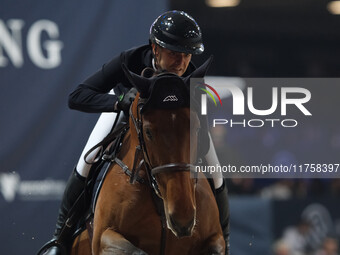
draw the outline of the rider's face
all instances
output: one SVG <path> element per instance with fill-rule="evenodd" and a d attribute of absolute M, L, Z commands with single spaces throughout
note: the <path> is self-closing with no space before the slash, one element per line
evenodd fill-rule
<path fill-rule="evenodd" d="M 177 52 L 166 49 L 154 44 L 152 46 L 156 60 L 156 64 L 158 68 L 170 72 L 177 74 L 178 76 L 182 76 L 185 72 L 188 66 L 192 56 L 191 54 Z"/>

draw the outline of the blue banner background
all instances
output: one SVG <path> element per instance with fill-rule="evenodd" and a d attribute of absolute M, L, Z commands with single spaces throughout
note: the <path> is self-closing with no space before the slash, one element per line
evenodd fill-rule
<path fill-rule="evenodd" d="M 1 254 L 35 254 L 42 244 L 51 238 L 64 185 L 74 166 L 99 115 L 83 113 L 69 110 L 67 106 L 68 95 L 80 82 L 100 68 L 103 64 L 122 51 L 135 46 L 148 43 L 149 28 L 156 17 L 166 9 L 166 1 L 138 1 L 134 0 L 120 1 L 89 1 L 52 1 L 34 0 L 29 2 L 14 0 L 2 0 L 0 6 L 0 80 L 1 87 L 0 100 L 0 114 L 1 118 L 0 133 L 1 140 L 0 147 L 0 238 L 2 245 Z M 40 54 L 34 51 L 41 51 L 40 58 L 47 63 L 55 63 L 53 68 L 41 68 L 37 63 Z M 53 29 L 57 28 L 53 35 Z M 6 42 L 10 41 L 10 47 Z M 49 42 L 55 45 L 49 46 Z M 58 54 L 60 58 L 58 65 Z"/>

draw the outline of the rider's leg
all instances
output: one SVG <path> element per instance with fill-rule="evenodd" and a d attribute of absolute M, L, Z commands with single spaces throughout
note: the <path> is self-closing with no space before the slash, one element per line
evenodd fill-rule
<path fill-rule="evenodd" d="M 221 172 L 215 171 L 212 176 L 214 182 L 216 197 L 216 201 L 219 209 L 220 221 L 223 233 L 224 238 L 226 243 L 226 254 L 229 255 L 229 211 L 228 192 L 226 184 L 224 180 Z M 220 165 L 211 137 L 209 132 L 210 145 L 209 150 L 205 157 L 206 161 L 207 161 L 208 165 L 213 165 L 215 166 Z"/>
<path fill-rule="evenodd" d="M 84 155 L 94 146 L 105 138 L 111 130 L 116 118 L 117 113 L 102 113 L 95 126 L 90 136 L 78 162 L 76 167 L 68 180 L 59 211 L 54 238 L 58 245 L 51 248 L 44 254 L 49 255 L 63 254 L 62 249 L 69 249 L 72 243 L 72 235 L 78 222 L 69 222 L 67 218 L 71 207 L 73 214 L 72 218 L 80 218 L 87 210 L 86 205 L 86 201 L 79 201 L 79 203 L 75 203 L 80 196 L 85 186 L 85 180 L 88 175 L 92 165 L 85 162 Z M 97 154 L 99 149 L 95 149 L 87 158 L 87 162 L 93 161 Z M 62 235 L 60 234 L 62 229 Z"/>
<path fill-rule="evenodd" d="M 87 162 L 91 163 L 92 162 L 93 162 L 99 151 L 99 148 L 98 148 L 94 150 L 87 156 L 86 160 L 86 162 L 84 158 L 86 153 L 94 146 L 105 138 L 110 132 L 115 121 L 117 114 L 113 112 L 111 113 L 102 113 L 95 126 L 85 146 L 79 159 L 77 164 L 76 169 L 79 174 L 84 177 L 87 177 L 92 166 L 92 164 L 88 164 Z"/>

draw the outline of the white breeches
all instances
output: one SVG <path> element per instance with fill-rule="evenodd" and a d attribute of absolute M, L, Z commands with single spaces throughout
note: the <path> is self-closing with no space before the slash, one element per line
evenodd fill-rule
<path fill-rule="evenodd" d="M 91 133 L 89 138 L 84 148 L 77 164 L 76 169 L 79 174 L 84 177 L 87 177 L 89 173 L 90 169 L 92 165 L 91 164 L 87 164 L 84 159 L 85 154 L 94 146 L 103 140 L 110 132 L 112 128 L 117 115 L 116 113 L 112 112 L 109 113 L 102 113 L 99 118 L 94 128 Z M 94 150 L 87 156 L 86 161 L 89 162 L 93 162 L 99 151 L 99 148 L 98 148 Z"/>

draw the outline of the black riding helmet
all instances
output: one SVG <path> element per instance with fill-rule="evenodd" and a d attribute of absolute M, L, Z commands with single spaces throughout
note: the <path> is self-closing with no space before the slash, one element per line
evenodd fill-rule
<path fill-rule="evenodd" d="M 161 46 L 162 47 L 173 51 L 180 52 L 197 55 L 203 53 L 204 47 L 202 40 L 202 36 L 200 28 L 196 22 L 191 16 L 186 13 L 182 11 L 175 11 L 169 11 L 162 14 L 154 21 L 150 28 L 150 41 Z"/>

